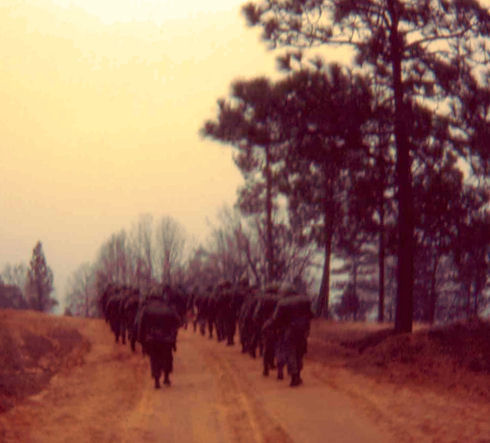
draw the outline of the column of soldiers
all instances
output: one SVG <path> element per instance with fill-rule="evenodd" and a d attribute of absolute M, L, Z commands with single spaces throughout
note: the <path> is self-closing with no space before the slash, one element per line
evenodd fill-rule
<path fill-rule="evenodd" d="M 238 328 L 242 353 L 248 353 L 255 359 L 258 351 L 262 358 L 264 376 L 268 376 L 270 369 L 277 368 L 277 379 L 283 379 L 285 366 L 291 378 L 290 386 L 296 386 L 302 383 L 301 372 L 303 365 L 303 358 L 307 351 L 307 340 L 312 316 L 310 299 L 305 295 L 300 295 L 290 286 L 282 289 L 277 285 L 269 285 L 264 292 L 248 286 L 248 282 L 242 281 L 234 287 L 228 280 L 218 284 L 215 289 L 208 287 L 202 294 L 193 296 L 192 308 L 195 312 L 194 331 L 198 328 L 202 335 L 208 334 L 210 339 L 215 335 L 218 341 L 225 341 L 227 345 L 234 345 L 237 324 Z"/>
<path fill-rule="evenodd" d="M 127 338 L 134 353 L 136 342 L 140 342 L 143 354 L 149 356 L 152 376 L 155 383 L 155 388 L 160 388 L 160 379 L 163 372 L 164 377 L 163 384 L 170 385 L 170 374 L 173 369 L 173 354 L 177 349 L 177 336 L 179 327 L 183 325 L 187 308 L 186 296 L 167 286 L 162 288 L 155 288 L 142 298 L 139 289 L 124 286 L 108 285 L 100 299 L 100 307 L 106 321 L 114 334 L 116 343 L 120 341 L 125 344 Z"/>
<path fill-rule="evenodd" d="M 255 359 L 258 352 L 262 358 L 264 376 L 268 376 L 271 369 L 277 368 L 277 379 L 283 379 L 285 366 L 291 378 L 290 387 L 302 384 L 301 373 L 312 316 L 310 299 L 305 295 L 300 295 L 291 287 L 281 288 L 277 285 L 270 285 L 263 291 L 251 286 L 243 279 L 236 286 L 225 280 L 214 287 L 208 287 L 201 294 L 196 287 L 191 294 L 165 286 L 151 291 L 143 297 L 138 289 L 127 286 L 108 285 L 100 298 L 101 310 L 115 337 L 115 341 L 125 343 L 127 338 L 133 352 L 138 341 L 144 354 L 149 356 L 152 376 L 156 388 L 160 388 L 160 376 L 164 376 L 163 384 L 170 385 L 170 374 L 173 369 L 173 353 L 177 348 L 178 328 L 187 328 L 187 317 L 192 316 L 194 329 L 229 346 L 234 345 L 238 326 L 239 339 L 242 353 L 247 353 Z"/>

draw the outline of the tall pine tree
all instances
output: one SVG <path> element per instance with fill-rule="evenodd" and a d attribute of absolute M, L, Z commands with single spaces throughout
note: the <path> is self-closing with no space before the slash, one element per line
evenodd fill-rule
<path fill-rule="evenodd" d="M 42 312 L 48 312 L 52 310 L 52 308 L 58 304 L 57 300 L 51 297 L 51 294 L 54 288 L 53 285 L 53 274 L 50 268 L 47 264 L 42 247 L 42 244 L 39 240 L 34 247 L 28 271 L 27 280 L 27 292 L 29 303 L 31 308 Z"/>

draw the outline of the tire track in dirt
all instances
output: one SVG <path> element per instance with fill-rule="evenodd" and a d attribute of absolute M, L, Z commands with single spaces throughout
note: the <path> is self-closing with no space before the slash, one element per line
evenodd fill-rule
<path fill-rule="evenodd" d="M 173 386 L 154 389 L 152 380 L 149 375 L 149 362 L 142 395 L 137 404 L 128 417 L 122 433 L 126 437 L 121 441 L 130 442 L 134 441 L 197 442 L 208 442 L 229 443 L 227 442 L 288 443 L 292 441 L 278 423 L 273 420 L 254 398 L 255 393 L 248 388 L 241 374 L 216 343 L 186 331 L 181 331 L 178 342 L 178 350 L 174 358 L 174 372 L 171 378 Z"/>
<path fill-rule="evenodd" d="M 346 370 L 339 368 L 332 370 L 314 361 L 309 361 L 308 363 L 311 369 L 311 372 L 315 378 L 333 389 L 346 395 L 352 399 L 374 422 L 381 423 L 392 433 L 396 436 L 397 441 L 401 443 L 409 443 L 413 442 L 411 436 L 407 434 L 406 430 L 401 430 L 391 418 L 385 414 L 381 410 L 374 400 L 369 398 L 361 393 L 359 389 L 356 389 L 358 383 L 364 383 L 367 381 L 360 379 L 353 383 L 346 383 L 346 380 L 338 381 L 342 374 L 348 374 Z"/>
<path fill-rule="evenodd" d="M 131 413 L 124 428 L 125 442 L 141 441 L 147 442 L 163 441 L 167 443 L 196 442 L 210 442 L 225 443 L 236 440 L 227 418 L 228 405 L 224 403 L 221 393 L 221 379 L 215 366 L 209 364 L 200 350 L 195 337 L 189 335 L 184 332 L 180 334 L 178 341 L 178 350 L 174 356 L 174 371 L 171 377 L 172 385 L 168 387 L 163 385 L 161 389 L 155 389 L 150 374 L 150 364 L 146 358 L 147 369 L 144 376 L 145 382 L 141 399 Z"/>
<path fill-rule="evenodd" d="M 259 443 L 266 442 L 288 443 L 294 442 L 280 424 L 270 416 L 257 399 L 257 392 L 248 382 L 247 377 L 243 374 L 243 370 L 233 361 L 224 356 L 218 351 L 216 342 L 209 343 L 204 340 L 198 346 L 206 361 L 208 369 L 216 372 L 220 382 L 220 391 L 223 403 L 227 406 L 227 418 L 233 430 L 235 437 L 234 441 L 241 442 L 255 442 Z"/>
<path fill-rule="evenodd" d="M 247 355 L 241 354 L 237 347 L 227 347 L 223 344 L 200 336 L 201 351 L 208 354 L 209 368 L 214 371 L 217 364 L 221 375 L 224 380 L 223 387 L 227 388 L 222 394 L 228 403 L 243 403 L 239 408 L 231 411 L 231 421 L 237 423 L 237 441 L 271 441 L 307 443 L 331 441 L 336 442 L 372 442 L 376 443 L 397 441 L 384 423 L 371 419 L 362 406 L 357 405 L 354 399 L 335 389 L 314 374 L 315 366 L 310 362 L 306 363 L 303 376 L 305 384 L 297 388 L 289 388 L 289 380 L 277 381 L 274 373 L 266 379 L 262 374 L 261 359 L 252 359 Z M 243 420 L 239 415 L 239 410 L 258 432 L 240 435 Z"/>

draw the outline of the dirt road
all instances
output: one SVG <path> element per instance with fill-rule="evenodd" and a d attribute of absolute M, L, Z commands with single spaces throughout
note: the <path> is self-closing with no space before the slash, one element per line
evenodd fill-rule
<path fill-rule="evenodd" d="M 55 376 L 45 390 L 3 415 L 0 423 L 3 427 L 2 438 L 6 441 L 39 442 L 269 442 L 377 442 L 398 441 L 382 422 L 376 422 L 352 399 L 334 389 L 318 375 L 322 372 L 317 363 L 307 362 L 304 372 L 304 385 L 291 389 L 287 382 L 263 377 L 260 370 L 260 362 L 240 353 L 237 346 L 229 347 L 189 331 L 180 331 L 171 387 L 154 390 L 148 362 L 139 352 L 133 355 L 127 346 L 115 344 L 106 324 L 99 320 L 84 322 L 83 334 L 93 343 L 90 352 L 86 355 L 84 364 Z"/>

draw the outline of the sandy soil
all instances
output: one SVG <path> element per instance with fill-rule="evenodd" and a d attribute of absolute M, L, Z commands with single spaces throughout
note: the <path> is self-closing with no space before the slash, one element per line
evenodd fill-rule
<path fill-rule="evenodd" d="M 490 442 L 490 403 L 478 396 L 406 384 L 401 385 L 348 368 L 340 359 L 328 363 L 316 340 L 321 340 L 321 334 L 314 330 L 303 376 L 304 385 L 290 389 L 287 380 L 279 381 L 272 375 L 268 378 L 262 376 L 260 362 L 240 353 L 237 346 L 229 347 L 189 331 L 180 331 L 171 386 L 157 390 L 153 388 L 148 359 L 120 344 L 115 344 L 106 324 L 100 320 L 70 319 L 90 345 L 90 349 L 82 346 L 69 359 L 78 363 L 61 368 L 42 391 L 18 403 L 15 407 L 0 415 L 0 441 L 13 442 L 136 442 L 401 442 Z"/>

